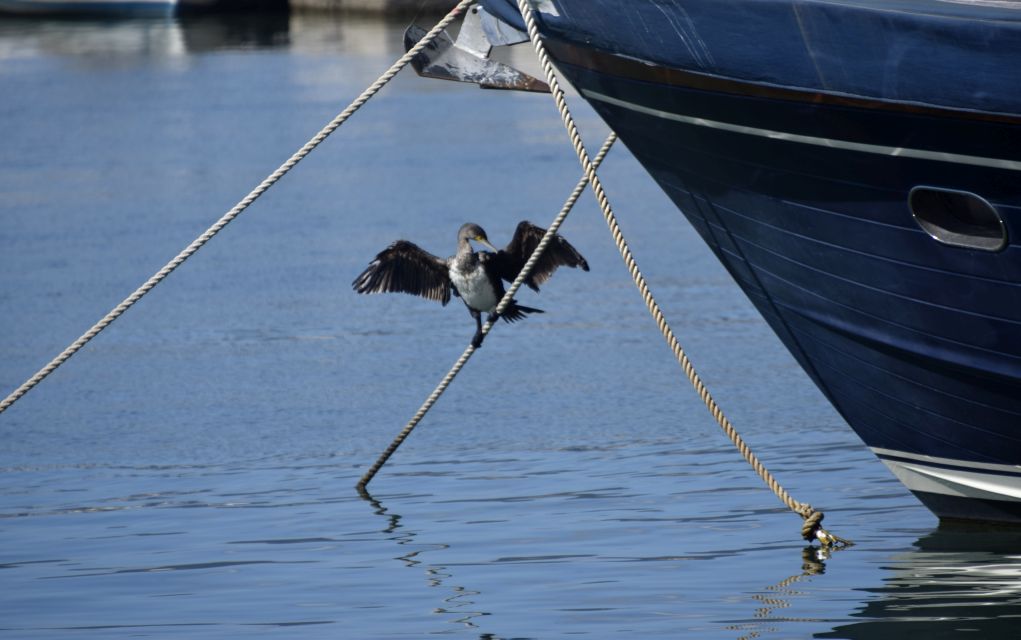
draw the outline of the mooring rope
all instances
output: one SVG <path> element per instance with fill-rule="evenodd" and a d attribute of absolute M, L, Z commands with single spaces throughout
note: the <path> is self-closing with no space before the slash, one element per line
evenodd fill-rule
<path fill-rule="evenodd" d="M 0 414 L 54 371 L 189 258 L 279 180 L 329 136 L 383 87 L 450 24 L 463 11 L 476 0 L 462 0 L 414 46 L 398 60 L 347 107 L 275 171 L 154 275 L 39 371 L 0 402 Z"/>
<path fill-rule="evenodd" d="M 528 0 L 517 0 L 519 9 L 525 21 L 528 34 L 545 73 L 546 79 L 572 143 L 618 249 L 648 309 L 690 382 L 720 427 L 763 481 L 786 506 L 803 517 L 802 536 L 809 541 L 816 539 L 826 546 L 851 544 L 849 542 L 826 531 L 821 525 L 823 513 L 815 510 L 808 504 L 795 500 L 757 458 L 714 400 L 698 375 L 666 320 L 650 290 L 623 236 L 609 202 L 579 134 L 553 70 L 552 64 L 539 35 L 533 10 Z"/>
<path fill-rule="evenodd" d="M 424 417 L 449 386 L 476 350 L 470 343 L 460 357 L 389 446 L 363 475 L 355 487 L 364 494 L 368 484 Z M 587 174 L 582 176 L 518 275 L 496 307 L 497 314 L 501 313 L 510 303 L 514 295 L 531 272 L 546 247 L 587 186 L 589 179 Z M 603 144 L 593 162 L 594 166 L 599 166 L 616 140 L 616 134 L 611 132 Z M 495 323 L 489 319 L 480 330 L 483 336 L 487 335 Z"/>

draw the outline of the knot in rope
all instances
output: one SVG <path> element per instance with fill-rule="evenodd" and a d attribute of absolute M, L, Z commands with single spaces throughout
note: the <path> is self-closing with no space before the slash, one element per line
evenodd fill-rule
<path fill-rule="evenodd" d="M 810 542 L 817 538 L 817 534 L 821 528 L 821 523 L 824 518 L 824 513 L 809 508 L 810 513 L 804 516 L 801 532 L 803 539 Z"/>
<path fill-rule="evenodd" d="M 802 526 L 801 533 L 804 540 L 811 542 L 818 539 L 822 546 L 826 548 L 852 546 L 852 542 L 829 532 L 821 526 L 825 513 L 814 510 L 810 505 L 804 505 L 804 508 L 798 512 L 804 519 Z"/>

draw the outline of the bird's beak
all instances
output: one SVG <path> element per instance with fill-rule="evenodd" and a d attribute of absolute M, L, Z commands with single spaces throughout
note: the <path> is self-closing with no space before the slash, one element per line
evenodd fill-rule
<path fill-rule="evenodd" d="M 499 250 L 495 247 L 484 237 L 475 237 L 475 240 L 487 247 L 493 251 L 498 252 Z"/>

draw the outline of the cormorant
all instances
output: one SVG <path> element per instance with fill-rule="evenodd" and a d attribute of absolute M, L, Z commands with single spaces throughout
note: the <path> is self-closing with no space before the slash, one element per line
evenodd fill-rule
<path fill-rule="evenodd" d="M 405 240 L 398 240 L 377 255 L 369 265 L 351 284 L 358 293 L 402 292 L 417 295 L 447 304 L 452 293 L 462 299 L 476 323 L 477 330 L 471 344 L 477 349 L 483 341 L 481 312 L 489 312 L 491 322 L 496 320 L 495 308 L 506 292 L 501 280 L 513 282 L 546 231 L 525 220 L 518 224 L 511 242 L 500 251 L 490 243 L 484 230 L 478 224 L 466 223 L 458 230 L 456 255 L 442 259 Z M 524 284 L 537 291 L 559 266 L 579 267 L 585 271 L 589 270 L 588 263 L 576 249 L 561 236 L 555 234 Z M 542 313 L 542 310 L 520 305 L 513 299 L 500 316 L 507 322 L 515 322 L 530 313 Z M 493 250 L 476 252 L 470 241 L 475 241 Z"/>

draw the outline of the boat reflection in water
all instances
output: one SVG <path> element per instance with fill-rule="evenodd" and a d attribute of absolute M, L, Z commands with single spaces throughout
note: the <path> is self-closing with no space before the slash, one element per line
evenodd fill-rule
<path fill-rule="evenodd" d="M 85 66 L 96 60 L 106 62 L 112 58 L 160 60 L 172 64 L 181 57 L 215 51 L 286 48 L 299 53 L 340 53 L 357 56 L 378 56 L 390 60 L 402 54 L 400 35 L 405 23 L 354 16 L 340 20 L 324 19 L 314 14 L 309 15 L 269 12 L 248 14 L 219 13 L 171 17 L 151 16 L 115 21 L 84 17 L 73 21 L 51 18 L 17 18 L 0 16 L 0 60 L 49 55 L 66 56 Z"/>
<path fill-rule="evenodd" d="M 823 638 L 859 638 L 873 640 L 910 637 L 929 638 L 959 637 L 963 634 L 978 638 L 1016 638 L 1021 627 L 1021 531 L 981 529 L 981 536 L 971 527 L 955 524 L 946 525 L 916 541 L 914 550 L 894 556 L 886 568 L 890 574 L 881 587 L 864 589 L 870 596 L 860 610 L 850 615 L 863 620 L 835 626 L 833 631 L 815 636 Z"/>

